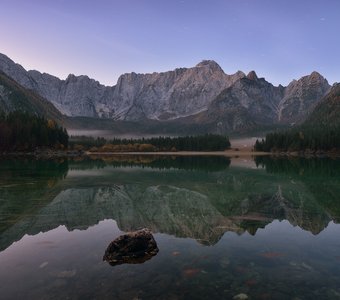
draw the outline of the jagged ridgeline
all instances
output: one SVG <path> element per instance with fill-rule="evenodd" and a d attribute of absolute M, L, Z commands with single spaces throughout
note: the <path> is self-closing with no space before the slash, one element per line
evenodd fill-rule
<path fill-rule="evenodd" d="M 315 108 L 311 114 L 304 123 L 292 129 L 284 131 L 271 133 L 267 134 L 265 139 L 261 141 L 257 141 L 255 145 L 255 150 L 260 151 L 313 151 L 338 151 L 340 147 L 340 84 L 335 84 L 330 91 Z"/>
<path fill-rule="evenodd" d="M 325 78 L 316 72 L 293 81 L 287 86 L 275 86 L 263 78 L 258 77 L 253 70 L 247 75 L 241 71 L 227 75 L 215 61 L 205 60 L 190 68 L 180 68 L 166 72 L 146 74 L 129 73 L 121 75 L 115 86 L 105 86 L 86 76 L 69 75 L 65 80 L 34 70 L 27 71 L 4 55 L 0 53 L 0 70 L 22 87 L 34 92 L 54 105 L 64 117 L 64 124 L 73 129 L 107 129 L 120 134 L 128 133 L 185 135 L 211 133 L 224 134 L 257 132 L 303 122 L 323 96 L 329 91 L 330 86 Z"/>
<path fill-rule="evenodd" d="M 45 119 L 44 117 L 30 114 L 25 112 L 15 111 L 16 112 L 11 112 L 6 115 L 3 113 L 0 114 L 0 150 L 5 151 L 25 151 L 32 150 L 38 147 L 46 147 L 56 149 L 64 149 L 68 147 L 68 135 L 66 129 L 60 126 L 52 119 Z"/>

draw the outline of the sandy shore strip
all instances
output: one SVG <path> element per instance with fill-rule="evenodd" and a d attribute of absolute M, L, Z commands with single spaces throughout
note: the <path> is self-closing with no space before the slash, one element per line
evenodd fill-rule
<path fill-rule="evenodd" d="M 225 151 L 186 151 L 168 152 L 170 151 L 164 152 L 86 152 L 87 155 L 94 156 L 108 156 L 113 155 L 117 156 L 122 155 L 138 155 L 170 156 L 225 156 L 229 157 L 234 156 L 246 156 L 250 157 L 253 156 L 257 156 L 272 155 L 268 152 L 255 152 L 248 150 L 247 151 L 243 150 L 227 150 Z"/>

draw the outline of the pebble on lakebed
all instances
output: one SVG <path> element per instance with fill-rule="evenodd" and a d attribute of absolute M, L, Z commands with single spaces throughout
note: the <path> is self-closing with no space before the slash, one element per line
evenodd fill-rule
<path fill-rule="evenodd" d="M 234 296 L 233 299 L 236 300 L 247 300 L 249 298 L 248 295 L 244 294 L 245 293 L 241 293 L 239 294 Z"/>

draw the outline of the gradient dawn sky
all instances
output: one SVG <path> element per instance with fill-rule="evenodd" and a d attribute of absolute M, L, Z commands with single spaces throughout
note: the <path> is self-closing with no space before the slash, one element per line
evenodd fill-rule
<path fill-rule="evenodd" d="M 132 72 L 143 73 L 166 71 L 179 67 L 192 67 L 204 59 L 214 59 L 228 75 L 242 69 L 245 73 L 254 69 L 260 77 L 264 77 L 275 85 L 281 84 L 286 85 L 293 79 L 297 79 L 316 70 L 326 77 L 330 83 L 340 82 L 340 0 L 160 0 L 4 0 L 0 0 L 0 26 L 1 34 L 0 51 L 27 69 L 34 69 L 54 75 L 64 79 L 70 73 L 77 75 L 85 74 L 107 85 L 113 85 L 122 73 Z"/>

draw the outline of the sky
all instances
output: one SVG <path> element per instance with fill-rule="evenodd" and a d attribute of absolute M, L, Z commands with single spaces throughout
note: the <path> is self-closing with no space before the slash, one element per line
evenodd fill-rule
<path fill-rule="evenodd" d="M 129 0 L 0 0 L 0 52 L 6 55 L 26 69 L 35 69 L 65 79 L 68 74 L 87 75 L 106 85 L 114 85 L 121 74 L 130 72 L 143 73 L 162 72 L 181 67 L 192 67 L 204 59 L 215 60 L 228 75 L 240 70 L 246 73 L 254 69 L 259 77 L 264 77 L 275 85 L 281 84 L 286 85 L 292 80 L 308 74 L 315 70 L 327 78 L 330 83 L 340 82 L 340 0 Z"/>

